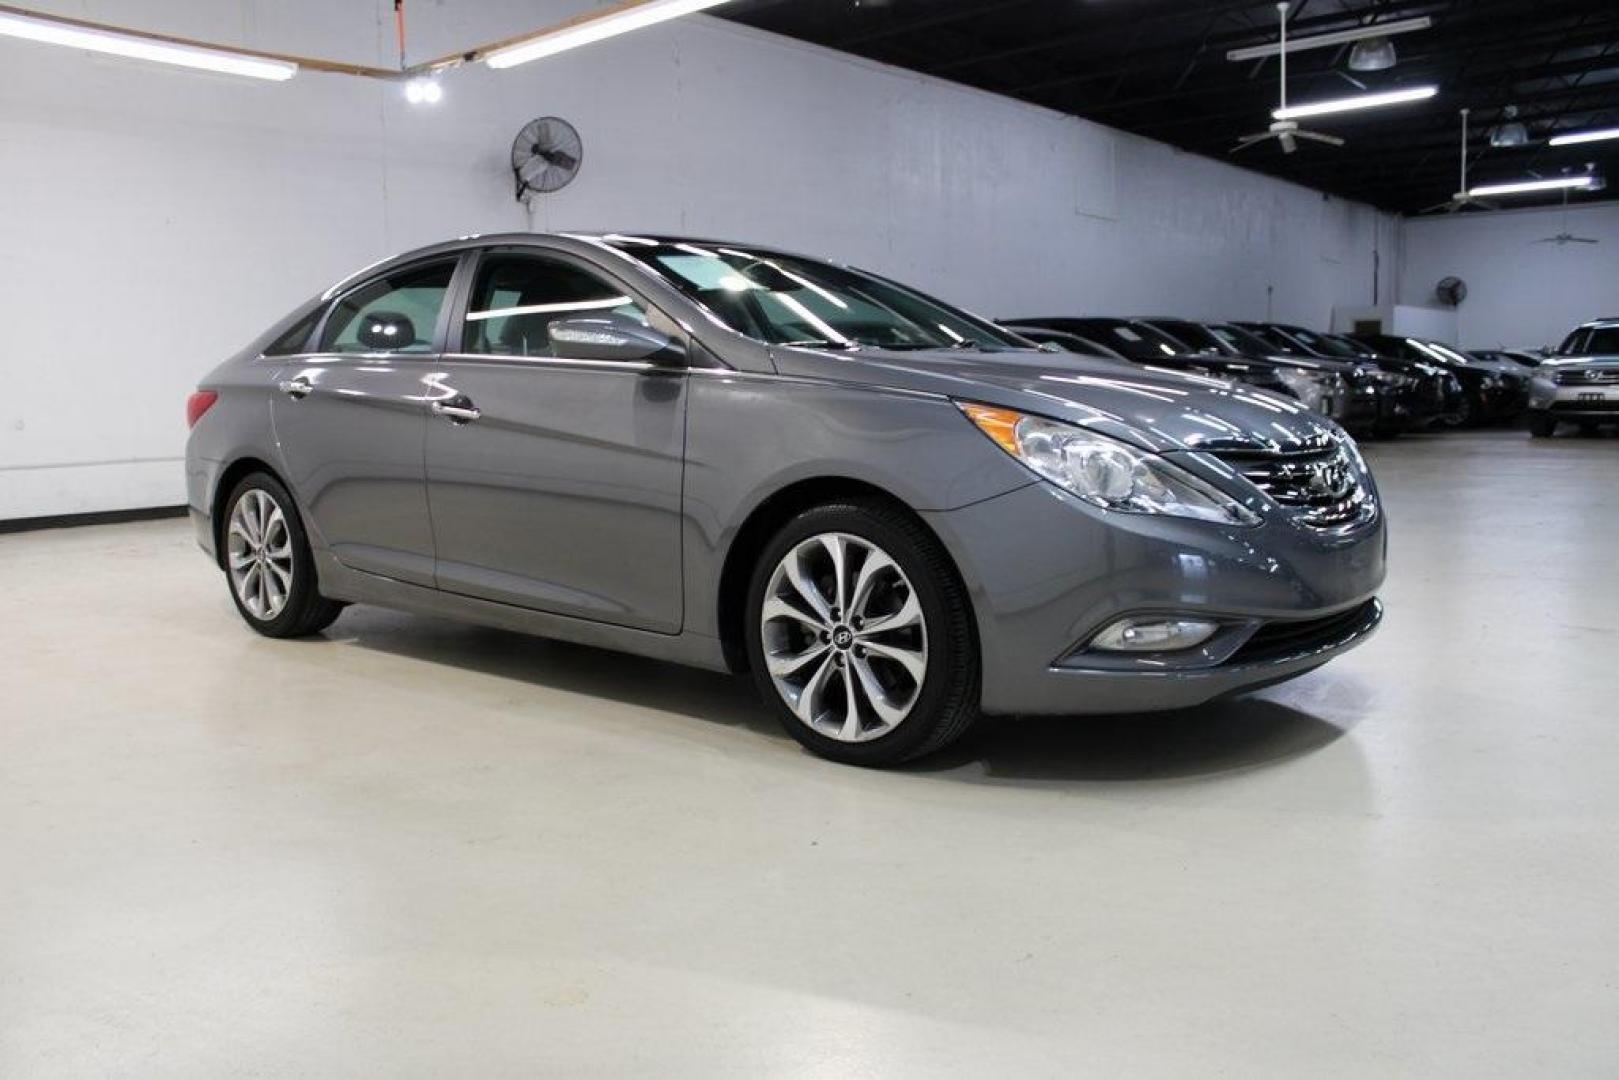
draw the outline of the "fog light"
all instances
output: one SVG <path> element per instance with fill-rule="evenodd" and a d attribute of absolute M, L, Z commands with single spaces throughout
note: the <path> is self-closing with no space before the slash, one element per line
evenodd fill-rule
<path fill-rule="evenodd" d="M 1201 644 L 1210 638 L 1218 629 L 1218 623 L 1206 620 L 1178 618 L 1128 617 L 1119 620 L 1103 629 L 1091 642 L 1091 648 L 1110 651 L 1154 652 L 1188 649 Z"/>

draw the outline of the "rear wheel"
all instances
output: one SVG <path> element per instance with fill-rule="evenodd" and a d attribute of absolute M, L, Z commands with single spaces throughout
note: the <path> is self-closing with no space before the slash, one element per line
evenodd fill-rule
<path fill-rule="evenodd" d="M 893 764 L 937 750 L 962 735 L 978 716 L 979 662 L 966 592 L 939 541 L 911 516 L 880 500 L 860 499 L 817 507 L 796 515 L 767 544 L 754 571 L 749 594 L 747 648 L 756 684 L 791 735 L 817 754 L 841 762 L 869 766 Z"/>
<path fill-rule="evenodd" d="M 248 625 L 265 636 L 281 638 L 311 635 L 329 626 L 344 606 L 319 595 L 312 556 L 293 500 L 283 485 L 268 473 L 249 474 L 234 488 L 224 504 L 228 507 L 222 538 L 222 561 L 235 605 Z"/>

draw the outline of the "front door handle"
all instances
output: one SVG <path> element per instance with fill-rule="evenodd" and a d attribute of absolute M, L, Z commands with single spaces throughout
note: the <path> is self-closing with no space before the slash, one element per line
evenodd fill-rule
<path fill-rule="evenodd" d="M 281 392 L 295 399 L 302 399 L 312 391 L 314 385 L 302 375 L 295 378 L 278 382 L 277 389 Z"/>
<path fill-rule="evenodd" d="M 430 410 L 434 415 L 444 417 L 459 425 L 478 420 L 481 416 L 481 411 L 464 394 L 446 401 L 435 401 L 431 403 Z"/>

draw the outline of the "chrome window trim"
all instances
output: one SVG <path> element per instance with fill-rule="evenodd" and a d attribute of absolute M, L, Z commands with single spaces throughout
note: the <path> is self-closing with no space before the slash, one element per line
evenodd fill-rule
<path fill-rule="evenodd" d="M 643 372 L 653 370 L 663 370 L 672 373 L 682 373 L 689 370 L 682 366 L 657 364 L 650 361 L 619 361 L 598 359 L 516 355 L 487 353 L 445 352 L 436 357 L 448 361 L 467 361 L 490 362 L 523 366 L 558 366 L 610 371 L 628 371 Z"/>

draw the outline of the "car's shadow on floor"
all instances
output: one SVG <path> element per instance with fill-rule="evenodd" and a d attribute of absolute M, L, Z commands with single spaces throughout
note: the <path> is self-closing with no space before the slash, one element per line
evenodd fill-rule
<path fill-rule="evenodd" d="M 927 758 L 900 766 L 903 771 L 944 779 L 1103 782 L 1156 781 L 1231 773 L 1294 758 L 1322 748 L 1344 735 L 1346 727 L 1268 698 L 1251 696 L 1165 713 L 1113 716 L 986 718 L 961 742 Z M 362 608 L 345 614 L 326 636 L 364 648 L 650 710 L 655 710 L 738 728 L 783 743 L 791 741 L 757 695 L 751 680 L 589 647 L 452 622 Z"/>
<path fill-rule="evenodd" d="M 902 766 L 905 770 L 944 776 L 959 772 L 964 778 L 1012 781 L 1138 782 L 1205 777 L 1279 763 L 1323 748 L 1346 734 L 1347 729 L 1300 709 L 1263 697 L 1245 696 L 1182 710 L 1152 714 L 990 718 L 960 743 L 928 758 Z"/>

